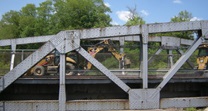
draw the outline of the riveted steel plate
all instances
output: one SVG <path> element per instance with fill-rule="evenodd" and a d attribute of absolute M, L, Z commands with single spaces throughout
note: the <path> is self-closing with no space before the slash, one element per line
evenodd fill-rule
<path fill-rule="evenodd" d="M 162 43 L 162 46 L 168 46 L 175 47 L 173 46 L 179 47 L 180 45 L 180 38 L 172 37 L 163 37 L 161 43 L 162 41 L 161 45 Z"/>
<path fill-rule="evenodd" d="M 141 34 L 140 31 L 140 26 L 116 26 L 114 27 L 98 28 L 92 29 L 88 29 L 80 30 L 80 39 L 98 38 L 109 37 L 113 37 L 113 36 L 115 37 L 129 35 L 127 36 L 132 35 Z"/>
<path fill-rule="evenodd" d="M 169 108 L 174 107 L 178 108 L 191 107 L 207 107 L 208 105 L 208 97 L 183 97 L 179 98 L 167 98 L 161 99 L 160 103 L 160 105 L 161 103 L 160 108 Z"/>
<path fill-rule="evenodd" d="M 160 95 L 159 93 L 155 93 L 156 91 L 156 89 L 131 89 L 129 92 L 129 106 L 131 110 L 142 109 L 158 109 L 159 107 L 159 103 Z"/>
<path fill-rule="evenodd" d="M 168 23 L 160 23 L 152 24 L 148 24 L 149 29 L 149 33 L 154 33 L 165 32 L 169 32 L 182 31 L 195 30 L 199 30 L 203 27 L 201 27 L 201 22 L 199 21 L 196 21 L 192 22 L 184 22 L 170 23 L 172 22 Z"/>

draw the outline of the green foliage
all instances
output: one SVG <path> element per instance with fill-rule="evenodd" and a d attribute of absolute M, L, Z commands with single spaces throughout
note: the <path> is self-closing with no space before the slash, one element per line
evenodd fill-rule
<path fill-rule="evenodd" d="M 41 3 L 39 7 L 37 7 L 33 4 L 28 4 L 19 11 L 11 11 L 4 14 L 0 22 L 0 39 L 7 39 L 11 38 L 28 37 L 33 36 L 46 35 L 55 34 L 62 30 L 73 29 L 91 28 L 94 27 L 103 27 L 110 26 L 111 17 L 105 13 L 110 12 L 111 12 L 110 8 L 106 7 L 104 4 L 103 0 L 45 0 L 47 1 Z"/>
<path fill-rule="evenodd" d="M 16 11 L 15 11 L 12 10 L 8 12 L 2 16 L 2 20 L 0 22 L 0 39 L 4 39 L 17 38 L 19 35 L 19 27 L 20 13 Z"/>
<path fill-rule="evenodd" d="M 130 13 L 129 15 L 129 19 L 125 25 L 129 26 L 136 25 L 140 25 L 145 24 L 145 22 L 141 16 L 137 13 L 137 9 L 136 6 L 133 8 L 128 8 Z"/>
<path fill-rule="evenodd" d="M 118 67 L 119 63 L 118 60 L 117 60 L 113 57 L 109 57 L 111 58 L 108 58 L 104 61 L 102 63 L 106 68 L 110 69 Z"/>
<path fill-rule="evenodd" d="M 192 17 L 192 14 L 185 10 L 180 12 L 179 13 L 178 15 L 173 17 L 172 19 L 171 17 L 171 22 L 181 22 L 190 21 Z M 171 33 L 172 36 L 181 37 L 179 38 L 193 39 L 193 34 L 192 36 L 193 32 L 189 31 L 185 31 L 187 32 L 177 32 Z"/>
<path fill-rule="evenodd" d="M 131 66 L 129 67 L 134 68 L 138 68 L 140 64 L 140 58 L 139 54 L 140 55 L 139 43 L 135 42 L 127 42 L 124 44 L 128 46 L 132 46 L 134 47 L 129 47 L 124 49 L 125 54 L 126 52 L 126 57 L 130 58 L 131 64 Z M 125 25 L 129 26 L 136 25 L 140 25 L 145 24 L 145 22 L 141 16 L 137 13 L 137 9 L 136 6 L 133 8 L 128 8 L 129 12 L 130 12 L 129 19 L 126 23 Z M 136 48 L 133 46 L 137 46 Z M 137 55 L 139 56 L 135 56 L 136 55 Z"/>
<path fill-rule="evenodd" d="M 49 35 L 53 34 L 58 33 L 59 30 L 57 29 L 56 25 L 53 24 L 55 24 L 55 20 L 53 16 L 55 8 L 54 10 L 52 1 L 48 0 L 40 4 L 40 7 L 37 7 L 37 15 L 38 15 L 36 19 L 35 30 L 36 28 L 35 35 Z"/>
<path fill-rule="evenodd" d="M 0 22 L 0 39 L 5 39 L 25 37 L 34 36 L 55 34 L 62 30 L 75 29 L 102 27 L 110 26 L 111 17 L 107 13 L 111 12 L 110 8 L 105 6 L 103 0 L 47 0 L 43 2 L 37 7 L 33 4 L 28 4 L 19 11 L 14 11 L 12 10 L 4 14 Z M 140 52 L 139 43 L 135 42 L 126 42 L 125 45 L 130 46 L 138 46 L 136 47 L 130 47 L 124 48 L 124 50 L 126 57 L 130 58 L 132 63 L 130 68 L 138 68 L 140 64 L 139 62 L 140 56 Z M 141 16 L 136 12 L 136 7 L 128 10 L 131 12 L 129 19 L 125 25 L 138 25 L 145 24 L 145 22 Z M 181 11 L 178 15 L 171 18 L 171 22 L 179 22 L 188 21 L 192 18 L 192 14 L 186 11 Z M 175 32 L 171 33 L 163 33 L 155 35 L 149 35 L 152 36 L 173 36 L 192 39 L 192 32 Z M 151 64 L 149 68 L 155 69 L 167 66 L 167 58 L 162 57 Z M 108 68 L 118 66 L 118 61 L 113 57 L 111 57 L 101 62 Z M 157 49 L 160 45 L 156 43 L 150 43 L 149 45 L 156 48 L 148 48 L 149 55 L 154 54 Z M 40 46 L 40 44 L 34 44 L 36 45 L 18 46 L 18 48 L 31 49 L 36 48 Z M 0 66 L 4 67 L 8 67 L 9 63 L 5 63 L 5 61 L 0 61 Z M 85 41 L 84 44 L 91 44 L 87 41 Z M 191 61 L 195 61 L 195 59 L 191 59 Z"/>
<path fill-rule="evenodd" d="M 125 48 L 124 51 L 126 55 L 126 57 L 130 59 L 131 63 L 131 66 L 129 67 L 134 68 L 138 68 L 140 63 L 139 62 L 139 56 L 140 52 L 139 48 Z"/>
<path fill-rule="evenodd" d="M 185 111 L 197 111 L 197 109 L 192 107 L 188 108 L 185 108 Z"/>
<path fill-rule="evenodd" d="M 2 51 L 1 50 L 0 57 L 0 58 L 4 58 L 5 59 L 0 59 L 0 67 L 1 71 L 0 69 L 0 75 L 2 75 L 8 72 L 10 67 L 10 59 L 9 61 L 10 57 L 10 53 Z"/>
<path fill-rule="evenodd" d="M 10 65 L 11 64 L 7 62 L 7 63 L 1 61 L 0 64 L 1 69 L 9 69 Z"/>
<path fill-rule="evenodd" d="M 103 27 L 110 26 L 111 17 L 105 13 L 110 12 L 111 12 L 110 8 L 106 7 L 104 4 L 103 0 L 47 0 L 44 2 L 40 3 L 39 7 L 37 7 L 33 4 L 28 4 L 25 6 L 19 11 L 15 11 L 11 10 L 11 11 L 4 14 L 0 22 L 0 39 L 6 39 L 17 38 L 30 37 L 44 35 L 49 35 L 56 34 L 62 30 L 75 29 L 89 28 L 98 27 Z M 34 45 L 30 45 L 18 46 L 18 48 L 28 49 L 32 49 L 40 47 L 39 43 Z"/>
<path fill-rule="evenodd" d="M 138 16 L 134 16 L 132 19 L 128 20 L 126 24 L 124 25 L 130 26 L 134 25 L 138 25 L 145 24 L 145 22 L 142 18 Z"/>
<path fill-rule="evenodd" d="M 103 1 L 101 0 L 56 0 L 55 5 L 54 3 L 56 13 L 55 14 L 56 20 L 60 22 L 59 23 L 60 28 L 67 29 L 79 29 L 86 28 L 99 27 L 103 27 L 108 26 L 110 25 L 111 17 L 105 13 L 110 12 L 110 9 L 104 5 Z"/>
<path fill-rule="evenodd" d="M 181 22 L 190 21 L 192 17 L 192 14 L 185 10 L 180 12 L 179 13 L 178 15 L 173 17 L 172 19 L 171 17 L 171 22 Z"/>
<path fill-rule="evenodd" d="M 150 36 L 170 36 L 182 38 L 187 39 L 194 39 L 193 34 L 195 32 L 189 31 L 186 31 L 182 32 L 176 32 L 162 33 L 153 34 Z M 178 12 L 180 13 L 178 15 L 173 17 L 170 22 L 181 22 L 190 21 L 192 17 L 192 14 L 189 12 L 185 10 L 185 11 Z"/>

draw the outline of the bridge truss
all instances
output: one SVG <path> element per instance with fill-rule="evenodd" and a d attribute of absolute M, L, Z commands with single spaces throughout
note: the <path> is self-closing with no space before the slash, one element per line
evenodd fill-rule
<path fill-rule="evenodd" d="M 0 104 L 2 110 L 11 110 L 11 106 L 16 109 L 34 109 L 34 105 L 38 105 L 40 109 L 58 110 L 62 111 L 67 110 L 99 110 L 122 109 L 153 109 L 173 107 L 203 107 L 208 106 L 208 97 L 179 98 L 175 98 L 163 99 L 160 98 L 160 92 L 184 63 L 185 63 L 198 46 L 208 38 L 208 21 L 196 21 L 192 22 L 168 23 L 161 23 L 149 24 L 133 26 L 120 26 L 100 28 L 77 30 L 72 30 L 62 31 L 55 35 L 33 37 L 14 39 L 4 40 L 0 40 L 0 46 L 11 46 L 13 53 L 16 49 L 16 45 L 24 44 L 39 43 L 46 43 L 23 61 L 15 67 L 13 68 L 15 53 L 12 54 L 10 71 L 6 74 L 0 79 L 0 93 L 4 91 L 8 87 L 42 59 L 55 49 L 56 49 L 61 53 L 60 57 L 59 92 L 59 97 L 58 101 L 39 101 L 32 103 L 28 103 L 24 101 L 14 102 L 10 101 L 1 101 Z M 128 100 L 119 101 L 115 100 L 104 100 L 74 101 L 66 101 L 66 78 L 65 73 L 66 53 L 71 51 L 75 51 L 82 55 L 86 60 L 90 62 L 107 77 L 121 89 L 128 94 Z M 142 57 L 140 70 L 142 72 L 137 74 L 142 78 L 142 89 L 134 89 L 129 86 L 114 74 L 102 64 L 97 60 L 90 55 L 85 49 L 80 46 L 80 41 L 83 40 L 105 39 L 107 38 L 119 41 L 122 46 L 125 41 L 137 41 L 141 43 L 140 51 L 142 51 L 141 55 Z M 148 88 L 148 62 L 150 62 L 148 59 L 148 43 L 153 41 L 160 42 L 164 48 L 172 46 L 176 47 L 182 44 L 190 45 L 189 49 L 185 52 L 178 49 L 178 52 L 183 55 L 178 59 L 176 63 L 171 62 L 172 66 L 168 72 L 164 76 L 161 83 L 157 87 L 153 88 Z M 199 36 L 195 41 L 178 38 L 170 37 L 150 37 L 151 34 L 163 33 L 172 32 L 183 32 L 185 31 L 195 31 Z M 161 47 L 155 54 L 159 54 L 162 49 Z M 77 104 L 81 104 L 78 108 Z M 170 56 L 170 62 L 172 59 Z M 19 105 L 23 105 L 20 108 Z"/>

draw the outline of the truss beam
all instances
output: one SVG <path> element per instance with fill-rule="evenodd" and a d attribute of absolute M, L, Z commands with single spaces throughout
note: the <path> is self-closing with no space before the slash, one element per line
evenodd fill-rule
<path fill-rule="evenodd" d="M 86 59 L 90 62 L 105 75 L 116 84 L 124 91 L 128 93 L 128 92 L 130 89 L 131 88 L 127 85 L 120 79 L 111 72 L 104 66 L 98 61 L 94 58 L 86 51 L 82 48 L 81 47 L 77 50 L 79 54 L 80 54 Z"/>
<path fill-rule="evenodd" d="M 103 38 L 122 37 L 126 37 L 125 41 L 126 40 L 139 41 L 139 37 L 142 33 L 142 30 L 140 25 L 136 25 L 138 26 L 120 26 L 101 28 L 88 29 L 80 30 L 72 30 L 70 31 L 76 32 L 77 36 L 79 36 L 79 39 L 96 39 Z M 203 30 L 202 33 L 202 35 L 207 35 L 208 25 L 208 21 L 195 21 L 191 22 L 187 22 L 171 23 L 165 23 L 147 24 L 145 25 L 147 29 L 149 34 L 152 33 L 170 32 L 183 31 L 194 31 Z M 42 36 L 23 38 L 14 39 L 4 40 L 0 40 L 0 46 L 4 46 L 11 45 L 13 40 L 17 44 L 25 44 L 32 43 L 45 42 L 57 35 L 50 35 L 48 36 Z M 150 37 L 149 40 L 150 42 L 152 38 L 155 41 L 161 41 L 160 38 L 158 38 Z M 208 38 L 207 36 L 204 38 Z"/>
<path fill-rule="evenodd" d="M 70 30 L 61 32 L 56 35 L 46 36 L 40 36 L 33 38 L 27 38 L 4 40 L 0 40 L 0 46 L 4 46 L 9 45 L 15 46 L 21 44 L 38 43 L 42 42 L 46 42 L 43 46 L 32 54 L 4 76 L 0 80 L 0 92 L 1 92 L 18 78 L 26 72 L 48 54 L 53 50 L 56 49 L 61 53 L 60 71 L 59 96 L 59 110 L 63 110 L 63 111 L 67 109 L 66 102 L 65 76 L 65 53 L 70 51 L 75 50 L 90 62 L 105 75 L 123 90 L 129 94 L 129 103 L 130 109 L 142 109 L 159 108 L 160 104 L 160 91 L 168 82 L 183 64 L 190 56 L 203 41 L 203 38 L 200 38 L 196 41 L 191 46 L 171 68 L 163 78 L 163 81 L 154 89 L 148 88 L 148 41 L 158 41 L 162 42 L 162 45 L 173 46 L 171 45 L 179 46 L 182 44 L 190 44 L 190 40 L 189 43 L 184 42 L 179 43 L 180 39 L 165 37 L 167 38 L 158 37 L 152 38 L 148 36 L 151 34 L 169 32 L 192 31 L 201 31 L 204 38 L 208 38 L 208 21 L 195 21 L 193 22 L 165 23 L 147 24 L 143 25 L 131 26 L 119 26 L 113 27 L 99 28 L 79 30 Z M 127 40 L 138 41 L 142 42 L 141 46 L 142 64 L 141 63 L 142 80 L 143 84 L 142 89 L 132 89 L 126 84 L 113 74 L 105 67 L 80 46 L 80 39 L 96 39 L 111 38 L 115 38 L 124 37 L 123 41 Z M 174 43 L 171 41 L 178 41 Z M 161 51 L 159 49 L 158 53 Z"/>
<path fill-rule="evenodd" d="M 60 77 L 59 84 L 59 111 L 66 111 L 66 93 L 65 78 L 65 73 L 66 75 L 65 70 L 66 70 L 65 67 L 66 62 L 65 58 L 65 54 L 61 54 L 60 57 L 60 72 L 59 77 L 60 75 L 59 79 Z"/>
<path fill-rule="evenodd" d="M 204 40 L 203 38 L 199 38 L 199 39 L 195 41 L 191 47 L 185 52 L 187 53 L 183 53 L 185 54 L 180 57 L 180 58 L 174 65 L 166 74 L 163 78 L 163 80 L 157 87 L 157 89 L 161 90 L 168 82 L 179 69 L 187 60 L 191 55 L 198 47 Z"/>
<path fill-rule="evenodd" d="M 48 36 L 44 36 L 30 37 L 22 38 L 12 39 L 0 40 L 0 46 L 6 46 L 13 45 L 15 43 L 17 45 L 26 44 L 39 43 L 43 43 L 48 41 L 52 38 L 56 36 L 57 35 L 52 35 Z"/>
<path fill-rule="evenodd" d="M 9 72 L 4 76 L 0 79 L 0 81 L 2 81 L 3 82 L 1 88 L 0 87 L 0 92 L 2 91 L 17 79 L 27 71 L 33 66 L 40 60 L 43 58 L 54 49 L 53 45 L 49 42 L 47 43 L 40 48 L 40 49 L 36 51 L 31 55 L 24 60 L 24 61 L 17 65 L 14 69 Z"/>

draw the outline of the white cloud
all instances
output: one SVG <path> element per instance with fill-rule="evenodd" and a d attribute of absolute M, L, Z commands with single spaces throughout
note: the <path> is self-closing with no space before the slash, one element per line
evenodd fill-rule
<path fill-rule="evenodd" d="M 118 25 L 120 24 L 115 21 L 113 21 L 109 24 L 114 25 Z"/>
<path fill-rule="evenodd" d="M 189 20 L 191 21 L 198 21 L 202 20 L 202 18 L 194 17 Z"/>
<path fill-rule="evenodd" d="M 128 11 L 117 11 L 116 13 L 119 19 L 126 22 L 128 21 L 130 16 L 130 12 Z"/>
<path fill-rule="evenodd" d="M 107 2 L 105 2 L 104 5 L 108 7 L 112 6 Z"/>
<path fill-rule="evenodd" d="M 145 10 L 142 10 L 140 11 L 142 15 L 147 16 L 150 14 Z"/>
<path fill-rule="evenodd" d="M 173 0 L 173 3 L 181 4 L 183 2 L 180 0 Z"/>

